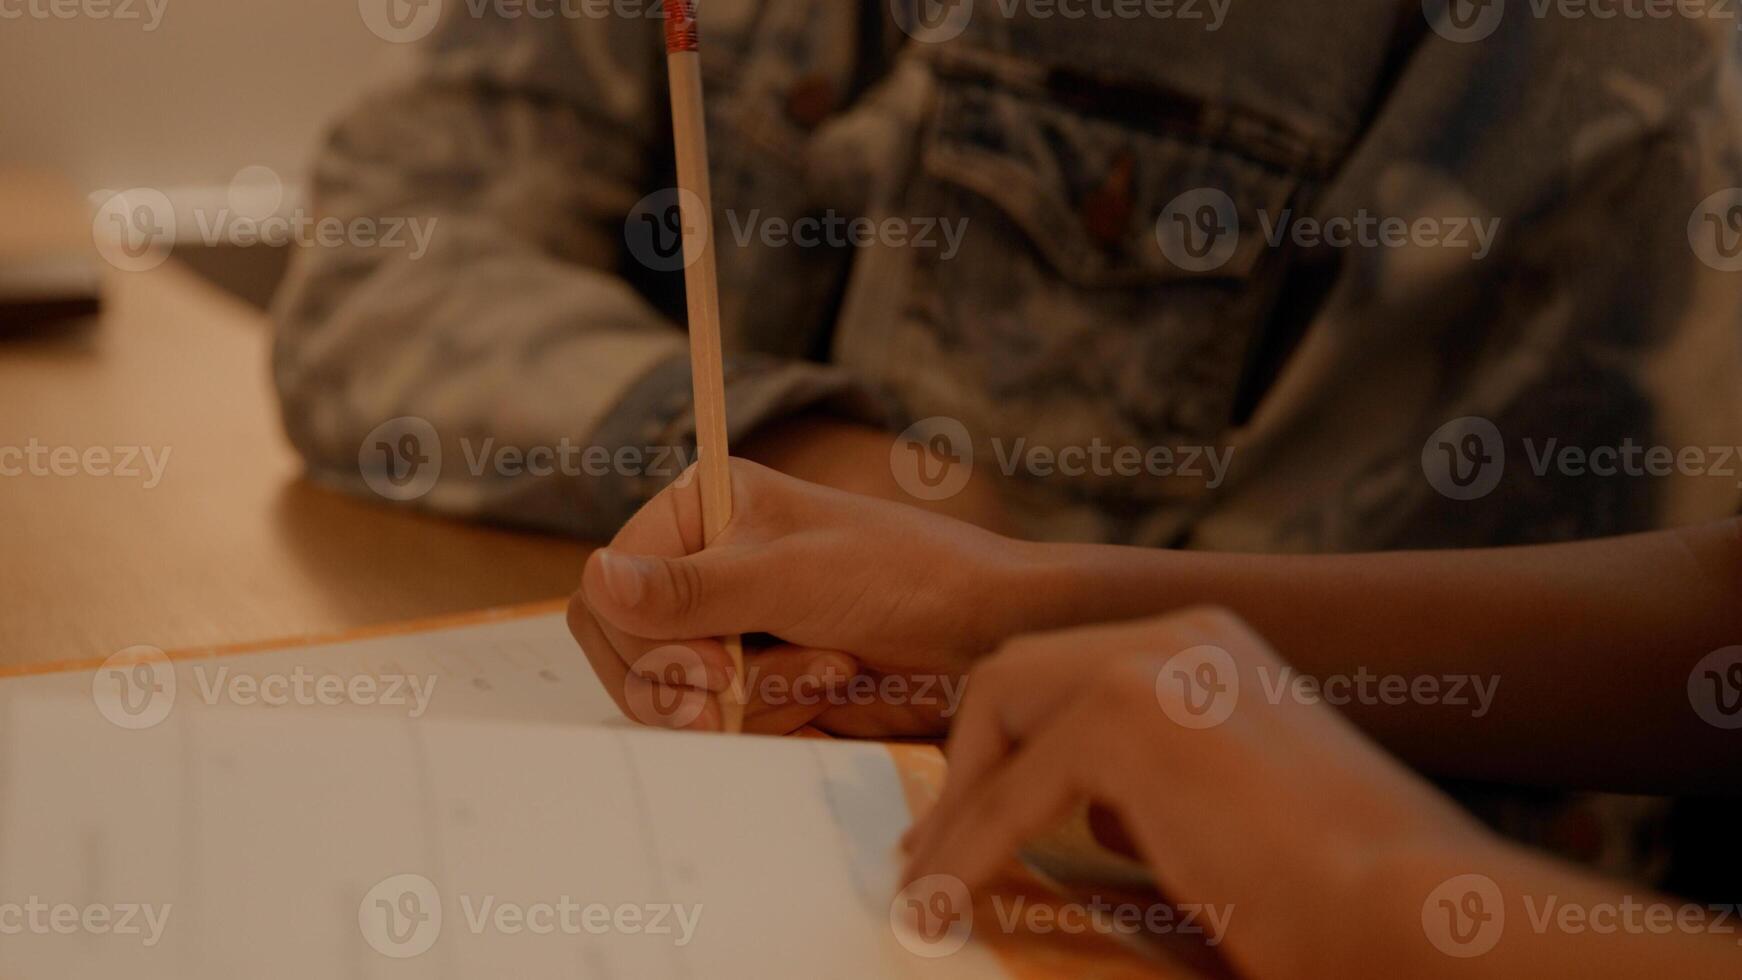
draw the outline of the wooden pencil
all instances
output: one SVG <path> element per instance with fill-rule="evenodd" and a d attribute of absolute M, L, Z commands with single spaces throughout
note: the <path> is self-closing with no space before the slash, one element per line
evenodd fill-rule
<path fill-rule="evenodd" d="M 686 285 L 699 473 L 705 544 L 711 544 L 733 515 L 716 260 L 712 230 L 712 204 L 695 0 L 667 0 L 665 30 L 675 141 L 678 193 L 683 229 Z M 744 712 L 742 641 L 737 635 L 722 638 L 734 665 L 733 685 L 721 699 L 725 732 L 741 732 Z"/>

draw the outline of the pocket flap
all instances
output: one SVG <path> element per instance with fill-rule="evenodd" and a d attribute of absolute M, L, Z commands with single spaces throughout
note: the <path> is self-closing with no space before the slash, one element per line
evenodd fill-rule
<path fill-rule="evenodd" d="M 1264 228 L 1278 226 L 1300 185 L 1300 177 L 1223 145 L 1177 133 L 1159 134 L 1028 99 L 993 86 L 953 81 L 943 82 L 921 163 L 932 178 L 966 189 L 989 200 L 1017 224 L 1065 278 L 1080 285 L 1124 285 L 1182 279 L 1243 279 L 1251 277 L 1269 250 Z"/>

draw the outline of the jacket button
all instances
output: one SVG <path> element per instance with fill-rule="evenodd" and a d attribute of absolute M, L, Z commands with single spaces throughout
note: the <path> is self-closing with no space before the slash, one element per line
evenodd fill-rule
<path fill-rule="evenodd" d="M 1103 182 L 1080 201 L 1080 213 L 1086 230 L 1093 239 L 1105 248 L 1112 249 L 1124 244 L 1129 232 L 1133 209 L 1133 185 L 1135 165 L 1134 155 L 1127 149 L 1115 157 Z"/>
<path fill-rule="evenodd" d="M 838 106 L 838 96 L 835 85 L 829 78 L 819 75 L 812 75 L 799 79 L 788 92 L 785 109 L 789 117 L 799 126 L 807 130 L 814 129 L 830 117 Z"/>

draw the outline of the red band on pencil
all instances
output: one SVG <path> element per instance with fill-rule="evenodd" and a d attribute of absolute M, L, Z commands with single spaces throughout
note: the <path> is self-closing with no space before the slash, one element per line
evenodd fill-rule
<path fill-rule="evenodd" d="M 665 13 L 665 36 L 668 53 L 687 52 L 697 52 L 699 40 L 696 21 L 694 0 L 666 0 Z"/>

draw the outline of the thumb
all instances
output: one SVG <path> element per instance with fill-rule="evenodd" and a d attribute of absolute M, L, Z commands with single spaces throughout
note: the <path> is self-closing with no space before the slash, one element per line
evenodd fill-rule
<path fill-rule="evenodd" d="M 589 605 L 614 627 L 642 639 L 675 640 L 756 632 L 776 632 L 784 625 L 780 599 L 783 590 L 771 586 L 760 572 L 768 563 L 752 557 L 742 549 L 726 548 L 675 558 L 633 554 L 604 548 L 590 556 L 581 583 Z"/>

